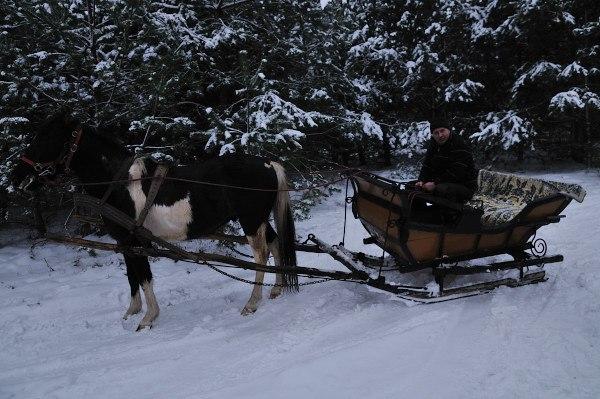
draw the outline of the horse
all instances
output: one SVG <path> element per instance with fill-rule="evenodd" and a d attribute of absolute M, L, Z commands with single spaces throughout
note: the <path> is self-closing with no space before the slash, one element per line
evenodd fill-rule
<path fill-rule="evenodd" d="M 151 178 L 158 165 L 149 157 L 134 158 L 122 143 L 116 141 L 114 131 L 84 126 L 64 114 L 58 114 L 41 123 L 33 139 L 24 151 L 19 164 L 14 169 L 11 177 L 16 187 L 34 176 L 39 180 L 51 180 L 67 174 L 75 174 L 88 195 L 105 199 L 106 203 L 137 219 L 143 210 L 147 213 L 142 225 L 159 238 L 173 240 L 182 240 L 198 238 L 214 232 L 229 221 L 238 220 L 250 246 L 256 263 L 265 265 L 271 252 L 276 267 L 286 268 L 287 272 L 276 274 L 276 283 L 270 291 L 270 298 L 278 298 L 283 289 L 298 290 L 297 275 L 292 271 L 296 264 L 294 221 L 290 201 L 286 172 L 281 164 L 270 159 L 240 154 L 224 155 L 199 164 L 186 166 L 174 165 L 170 167 L 150 208 L 144 210 L 151 183 Z M 132 299 L 123 317 L 125 319 L 142 311 L 141 286 L 146 302 L 147 310 L 137 329 L 151 328 L 159 313 L 159 307 L 154 293 L 152 272 L 147 256 L 123 254 Z M 106 231 L 121 246 L 148 246 L 131 231 L 109 220 L 104 220 Z M 242 316 L 255 313 L 262 298 L 264 272 L 256 271 L 254 286 L 249 299 L 241 311 Z M 107 186 L 90 184 L 111 181 L 119 172 L 128 170 L 128 178 L 125 184 L 115 184 L 107 194 Z M 275 230 L 269 222 L 271 212 L 275 223 Z M 194 184 L 190 181 L 202 182 L 207 184 Z"/>

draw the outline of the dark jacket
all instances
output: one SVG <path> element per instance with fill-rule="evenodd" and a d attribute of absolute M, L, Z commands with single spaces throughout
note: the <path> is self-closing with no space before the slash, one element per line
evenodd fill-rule
<path fill-rule="evenodd" d="M 453 183 L 462 185 L 474 191 L 477 189 L 477 171 L 475 168 L 472 153 L 469 147 L 462 138 L 455 133 L 452 133 L 449 139 L 441 146 L 432 138 L 428 145 L 427 151 L 419 177 L 420 181 L 427 182 L 431 181 L 437 183 Z"/>

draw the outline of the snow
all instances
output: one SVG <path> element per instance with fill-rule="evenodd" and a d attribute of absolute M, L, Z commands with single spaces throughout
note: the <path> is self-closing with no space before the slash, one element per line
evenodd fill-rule
<path fill-rule="evenodd" d="M 585 105 L 581 99 L 578 93 L 574 90 L 570 90 L 568 91 L 559 93 L 554 96 L 550 101 L 549 109 L 550 108 L 558 109 L 563 112 L 569 109 L 580 109 L 585 107 Z"/>
<path fill-rule="evenodd" d="M 331 99 L 326 90 L 322 89 L 313 89 L 313 92 L 310 98 L 313 99 Z"/>
<path fill-rule="evenodd" d="M 564 69 L 558 76 L 559 78 L 564 79 L 569 79 L 575 77 L 584 77 L 588 75 L 589 71 L 578 63 L 578 62 L 574 62 L 565 67 Z"/>
<path fill-rule="evenodd" d="M 234 30 L 227 26 L 222 26 L 213 33 L 213 37 L 205 39 L 205 47 L 208 49 L 212 49 L 217 48 L 220 44 L 225 43 L 231 40 L 235 35 Z"/>
<path fill-rule="evenodd" d="M 590 109 L 600 109 L 600 99 L 598 94 L 589 91 L 585 92 L 578 88 L 574 88 L 568 91 L 556 94 L 550 101 L 549 108 L 559 110 L 563 112 L 570 110 L 586 108 L 586 104 Z"/>
<path fill-rule="evenodd" d="M 587 105 L 592 109 L 600 110 L 600 96 L 598 96 L 598 94 L 590 92 L 586 92 L 583 97 L 586 101 Z"/>
<path fill-rule="evenodd" d="M 28 123 L 29 121 L 30 120 L 24 117 L 2 117 L 4 118 L 0 118 L 0 125 L 6 125 L 19 124 Z"/>
<path fill-rule="evenodd" d="M 430 132 L 430 127 L 429 122 L 425 121 L 415 123 L 411 123 L 408 127 L 401 129 L 397 134 L 399 138 L 401 147 L 399 154 L 407 156 L 409 158 L 416 154 L 424 154 L 426 150 L 426 145 L 429 141 L 431 137 Z"/>
<path fill-rule="evenodd" d="M 360 119 L 362 126 L 363 133 L 367 136 L 374 137 L 380 140 L 383 140 L 383 132 L 381 128 L 378 123 L 373 120 L 371 115 L 366 112 L 362 112 Z"/>
<path fill-rule="evenodd" d="M 506 150 L 536 134 L 531 123 L 527 120 L 521 117 L 515 112 L 511 110 L 506 112 L 498 113 L 488 113 L 484 122 L 480 123 L 480 131 L 471 135 L 470 138 L 479 142 L 487 142 L 489 146 L 499 145 Z"/>
<path fill-rule="evenodd" d="M 293 128 L 307 126 L 314 127 L 318 125 L 312 118 L 318 116 L 318 113 L 306 112 L 292 103 L 283 99 L 275 91 L 270 91 L 251 100 L 250 107 L 253 111 L 250 118 L 257 130 L 267 130 L 276 122 L 283 120 L 291 124 Z"/>
<path fill-rule="evenodd" d="M 514 289 L 504 287 L 486 295 L 431 305 L 410 306 L 363 286 L 335 281 L 301 288 L 301 292 L 272 300 L 264 299 L 256 314 L 244 317 L 238 313 L 250 295 L 250 287 L 197 265 L 152 259 L 156 293 L 162 310 L 157 323 L 150 331 L 134 332 L 141 315 L 124 322 L 121 318 L 129 302 L 129 289 L 119 256 L 100 251 L 94 258 L 85 250 L 47 243 L 32 247 L 14 231 L 0 231 L 0 337 L 0 398 L 104 398 L 108 397 L 181 398 L 322 398 L 431 398 L 597 398 L 600 394 L 600 267 L 597 257 L 598 217 L 600 210 L 600 190 L 597 173 L 566 171 L 535 176 L 581 184 L 589 193 L 583 204 L 572 203 L 565 211 L 566 219 L 542 229 L 539 235 L 547 240 L 550 253 L 563 253 L 565 262 L 546 266 L 548 282 Z M 331 244 L 341 241 L 344 190 L 317 207 L 311 219 L 298 223 L 298 233 L 305 237 L 310 231 Z M 363 246 L 361 240 L 367 235 L 358 222 L 350 217 L 346 240 L 347 248 L 381 254 L 375 246 Z M 326 255 L 301 253 L 300 264 L 342 269 Z M 188 242 L 187 248 L 210 247 L 211 243 Z M 252 272 L 234 271 L 237 276 L 253 278 Z"/>
<path fill-rule="evenodd" d="M 99 72 L 105 70 L 110 69 L 111 65 L 111 62 L 109 61 L 99 61 L 95 66 L 94 70 L 97 72 Z M 144 60 L 147 61 L 146 56 L 144 56 Z"/>
<path fill-rule="evenodd" d="M 395 61 L 399 58 L 398 52 L 394 49 L 383 47 L 387 45 L 387 43 L 385 39 L 381 37 L 370 37 L 364 42 L 351 47 L 348 53 L 350 57 L 358 57 L 362 55 L 366 55 L 373 58 L 374 60 Z"/>
<path fill-rule="evenodd" d="M 176 117 L 174 118 L 173 119 L 173 124 L 175 124 L 187 126 L 194 126 L 195 124 L 192 120 L 187 117 Z"/>
<path fill-rule="evenodd" d="M 540 61 L 531 67 L 528 71 L 517 78 L 514 84 L 512 89 L 513 93 L 519 91 L 522 87 L 528 83 L 537 81 L 544 78 L 549 78 L 553 81 L 556 77 L 562 70 L 561 66 L 558 64 L 545 61 Z"/>
<path fill-rule="evenodd" d="M 482 91 L 485 87 L 482 83 L 473 81 L 469 79 L 464 80 L 466 81 L 456 84 L 452 84 L 446 88 L 444 94 L 446 102 L 461 102 L 468 103 L 473 102 L 476 98 L 477 94 Z"/>
<path fill-rule="evenodd" d="M 156 58 L 159 56 L 158 55 L 155 50 L 155 47 L 151 46 L 147 48 L 146 48 L 142 57 L 144 62 L 146 62 L 154 58 Z"/>

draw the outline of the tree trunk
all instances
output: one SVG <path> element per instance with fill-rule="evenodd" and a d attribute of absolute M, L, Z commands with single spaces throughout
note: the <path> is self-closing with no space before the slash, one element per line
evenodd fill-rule
<path fill-rule="evenodd" d="M 385 166 L 390 166 L 392 165 L 391 156 L 391 150 L 389 142 L 389 138 L 387 133 L 384 129 L 382 140 L 382 161 Z"/>
<path fill-rule="evenodd" d="M 43 217 L 41 207 L 40 199 L 38 197 L 34 197 L 33 208 L 34 224 L 36 229 L 41 236 L 46 236 L 47 230 Z"/>

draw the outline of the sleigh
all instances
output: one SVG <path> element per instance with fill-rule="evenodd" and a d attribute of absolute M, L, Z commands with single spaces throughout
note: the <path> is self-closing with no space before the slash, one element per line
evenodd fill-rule
<path fill-rule="evenodd" d="M 146 300 L 147 310 L 137 329 L 149 328 L 160 312 L 154 291 L 149 257 L 164 257 L 203 265 L 232 278 L 255 285 L 241 313 L 245 315 L 255 312 L 262 296 L 263 272 L 277 274 L 270 296 L 277 297 L 283 289 L 296 290 L 300 285 L 331 280 L 347 281 L 386 291 L 404 299 L 421 302 L 434 302 L 483 293 L 503 285 L 516 286 L 545 281 L 544 264 L 562 261 L 562 255 L 546 256 L 545 242 L 534 238 L 539 227 L 560 221 L 560 213 L 572 199 L 582 201 L 585 194 L 581 187 L 482 171 L 479 176 L 479 193 L 469 204 L 460 204 L 430 196 L 415 189 L 407 182 L 397 182 L 362 171 L 347 171 L 347 188 L 352 184 L 354 195 L 346 198 L 344 224 L 349 204 L 368 232 L 365 242 L 379 245 L 382 250 L 381 257 L 347 250 L 343 243 L 331 245 L 311 234 L 304 242 L 297 242 L 285 168 L 276 161 L 242 154 L 218 157 L 196 165 L 178 165 L 162 157 L 134 155 L 119 143 L 108 139 L 96 129 L 84 127 L 63 115 L 56 115 L 43 124 L 13 171 L 13 181 L 25 190 L 36 181 L 66 187 L 70 174 L 80 180 L 75 183 L 90 194 L 73 194 L 74 213 L 103 223 L 116 244 L 96 242 L 82 238 L 47 234 L 47 238 L 93 248 L 111 250 L 133 256 L 124 256 L 131 296 L 124 319 L 142 310 L 140 285 Z M 232 220 L 238 220 L 246 237 L 216 237 L 250 244 L 255 263 L 233 256 L 187 249 L 174 240 L 202 237 Z M 345 266 L 349 271 L 327 270 L 321 267 L 298 266 L 296 251 L 325 252 Z M 255 270 L 255 281 L 249 281 L 225 271 L 226 267 Z M 448 276 L 476 275 L 477 281 L 461 278 L 450 282 Z M 267 264 L 268 254 L 273 253 L 275 267 Z M 311 191 L 336 182 L 304 188 Z M 298 276 L 308 277 L 309 281 L 298 282 Z M 275 223 L 274 229 L 268 219 L 271 213 Z M 518 270 L 518 276 L 510 276 L 512 269 Z M 113 162 L 97 162 L 102 158 Z"/>
<path fill-rule="evenodd" d="M 405 273 L 430 268 L 440 289 L 434 295 L 438 299 L 456 296 L 473 295 L 502 285 L 517 286 L 545 281 L 545 272 L 540 268 L 545 264 L 563 261 L 562 255 L 547 256 L 545 241 L 536 237 L 537 230 L 546 225 L 559 222 L 563 216 L 561 212 L 574 200 L 582 202 L 586 194 L 581 186 L 482 170 L 478 174 L 478 190 L 471 201 L 465 204 L 460 204 L 422 192 L 410 188 L 410 182 L 398 182 L 365 172 L 354 173 L 351 178 L 354 194 L 351 201 L 354 216 L 359 219 L 369 235 L 363 242 L 377 245 L 390 255 L 388 262 L 396 272 Z M 445 289 L 444 280 L 447 275 L 468 275 L 516 268 L 519 272 L 518 278 L 505 278 L 471 285 Z M 506 255 L 513 259 L 496 262 L 468 262 Z M 378 272 L 382 285 L 390 285 L 385 280 L 385 273 Z M 427 300 L 423 295 L 417 292 L 410 292 L 410 296 Z M 532 267 L 539 270 L 526 272 Z M 417 204 L 421 205 L 419 211 L 415 210 Z"/>
<path fill-rule="evenodd" d="M 472 200 L 465 204 L 460 204 L 418 191 L 411 187 L 410 182 L 399 182 L 363 171 L 355 171 L 347 175 L 355 194 L 347 198 L 355 218 L 359 219 L 368 234 L 364 240 L 364 244 L 376 244 L 384 251 L 379 257 L 347 249 L 343 243 L 332 246 L 311 233 L 305 241 L 296 243 L 296 250 L 328 254 L 347 268 L 348 272 L 325 270 L 318 267 L 297 267 L 292 270 L 285 270 L 224 255 L 188 251 L 176 244 L 157 237 L 127 215 L 95 198 L 84 194 L 74 194 L 75 209 L 79 219 L 89 222 L 99 222 L 108 219 L 134 232 L 145 246 L 127 247 L 56 235 L 48 235 L 51 240 L 124 253 L 162 257 L 204 264 L 230 277 L 235 277 L 223 271 L 223 266 L 273 273 L 288 272 L 314 279 L 347 281 L 362 284 L 391 293 L 403 299 L 425 303 L 437 302 L 485 293 L 501 286 L 514 287 L 546 281 L 543 265 L 563 261 L 562 254 L 547 256 L 545 242 L 535 236 L 539 228 L 562 220 L 560 214 L 573 199 L 582 203 L 586 192 L 579 186 L 481 170 L 478 177 L 478 190 Z M 499 272 L 516 270 L 519 276 L 498 278 L 472 284 L 446 287 L 447 276 L 476 275 L 488 276 L 491 272 Z M 409 275 L 420 270 L 431 270 L 434 284 L 415 284 Z M 245 243 L 245 237 L 217 234 L 206 238 Z M 422 205 L 420 213 L 415 211 L 415 203 Z M 511 258 L 497 260 L 502 256 Z"/>

